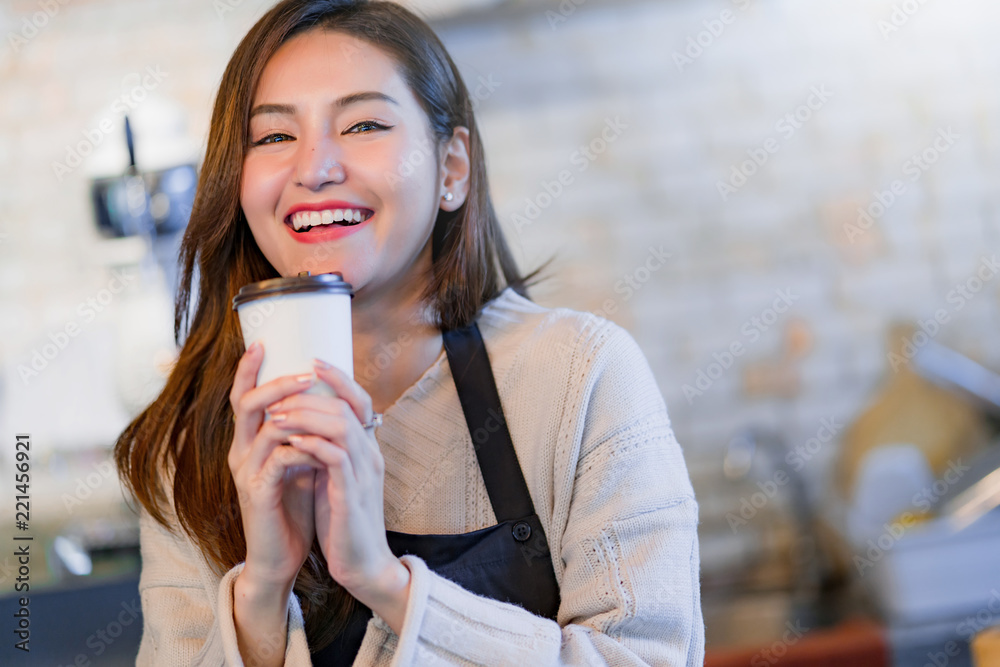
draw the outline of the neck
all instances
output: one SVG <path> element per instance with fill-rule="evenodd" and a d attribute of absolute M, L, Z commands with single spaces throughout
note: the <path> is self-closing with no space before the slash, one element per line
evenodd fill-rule
<path fill-rule="evenodd" d="M 441 331 L 432 323 L 431 312 L 421 300 L 422 281 L 412 281 L 406 289 L 379 294 L 377 299 L 370 295 L 357 295 L 352 310 L 354 373 L 356 380 L 372 398 L 374 411 L 383 412 L 399 398 L 433 364 L 443 350 Z"/>

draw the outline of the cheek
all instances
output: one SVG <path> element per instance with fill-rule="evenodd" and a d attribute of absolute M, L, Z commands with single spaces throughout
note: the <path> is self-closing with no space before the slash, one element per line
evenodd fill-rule
<path fill-rule="evenodd" d="M 275 212 L 281 187 L 275 190 L 273 177 L 264 169 L 262 164 L 249 161 L 243 167 L 240 197 L 241 206 L 252 234 L 258 246 L 271 263 L 278 269 L 280 263 L 273 253 L 279 242 L 281 229 L 275 224 Z"/>
<path fill-rule="evenodd" d="M 406 199 L 412 202 L 412 192 L 421 191 L 434 184 L 436 168 L 434 162 L 435 157 L 431 145 L 426 139 L 421 140 L 416 137 L 399 133 L 385 141 L 358 147 L 358 151 L 354 156 L 353 165 L 355 169 L 362 169 L 371 183 L 377 184 L 392 198 L 406 194 Z"/>
<path fill-rule="evenodd" d="M 248 158 L 243 167 L 240 201 L 249 220 L 262 216 L 269 216 L 274 214 L 281 191 L 281 175 L 279 169 L 265 161 Z"/>
<path fill-rule="evenodd" d="M 255 169 L 250 163 L 245 163 L 242 173 L 240 199 L 241 205 L 247 218 L 252 221 L 256 217 L 259 207 L 259 202 L 261 189 L 258 186 L 258 177 Z"/>

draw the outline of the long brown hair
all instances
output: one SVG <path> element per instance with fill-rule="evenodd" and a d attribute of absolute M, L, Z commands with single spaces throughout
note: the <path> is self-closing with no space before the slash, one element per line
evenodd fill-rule
<path fill-rule="evenodd" d="M 153 518 L 176 535 L 175 526 L 163 510 L 169 494 L 179 523 L 220 575 L 245 559 L 246 548 L 237 493 L 226 458 L 234 434 L 229 396 L 236 368 L 244 349 L 237 316 L 230 306 L 233 296 L 248 283 L 279 277 L 253 239 L 240 204 L 242 167 L 249 143 L 249 112 L 263 68 L 280 46 L 294 35 L 315 29 L 343 32 L 378 46 L 391 56 L 425 112 L 440 146 L 460 126 L 469 130 L 471 171 L 469 197 L 456 212 L 438 212 L 432 236 L 433 275 L 423 295 L 444 331 L 473 322 L 483 306 L 508 286 L 525 296 L 529 282 L 544 266 L 522 277 L 505 242 L 489 193 L 483 149 L 467 88 L 450 56 L 427 23 L 394 2 L 357 0 L 284 0 L 267 12 L 241 41 L 225 70 L 215 102 L 205 156 L 193 209 L 180 251 L 181 280 L 175 304 L 174 336 L 181 352 L 160 395 L 123 432 L 115 445 L 115 458 L 123 484 Z M 330 643 L 339 632 L 357 602 L 331 578 L 317 541 L 293 585 L 302 604 L 310 647 L 314 651 Z M 163 473 L 173 466 L 172 493 L 168 494 Z M 196 308 L 190 312 L 196 267 L 198 272 Z"/>

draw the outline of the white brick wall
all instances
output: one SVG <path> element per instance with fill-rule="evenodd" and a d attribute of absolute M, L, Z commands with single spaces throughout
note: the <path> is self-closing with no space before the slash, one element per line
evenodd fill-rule
<path fill-rule="evenodd" d="M 529 258 L 544 256 L 543 248 L 565 246 L 568 264 L 543 301 L 594 309 L 614 294 L 613 280 L 636 266 L 649 239 L 663 242 L 676 256 L 612 317 L 630 328 L 646 351 L 669 403 L 679 438 L 691 454 L 717 452 L 741 425 L 760 423 L 781 429 L 792 443 L 813 435 L 818 419 L 832 410 L 845 419 L 861 408 L 885 371 L 885 333 L 891 320 L 931 316 L 957 281 L 968 277 L 982 254 L 997 246 L 997 193 L 990 185 L 997 171 L 996 126 L 1000 118 L 995 79 L 1000 70 L 1000 51 L 990 39 L 999 12 L 985 1 L 928 5 L 885 41 L 875 22 L 892 14 L 892 2 L 799 3 L 756 1 L 744 12 L 731 3 L 627 3 L 619 7 L 584 7 L 553 31 L 541 16 L 443 35 L 467 71 L 493 71 L 505 84 L 483 107 L 481 116 L 487 137 L 503 136 L 492 148 L 491 175 L 505 221 L 556 167 L 538 154 L 562 155 L 590 137 L 586 128 L 608 115 L 621 115 L 631 127 L 600 161 L 607 169 L 589 169 L 543 217 L 516 235 Z M 745 395 L 742 371 L 748 364 L 781 362 L 784 317 L 754 344 L 740 334 L 741 324 L 768 306 L 773 290 L 789 286 L 802 296 L 788 316 L 803 318 L 814 339 L 807 358 L 791 364 L 800 377 L 800 391 L 789 400 Z M 931 144 L 938 128 L 951 125 L 962 137 L 888 211 L 854 246 L 841 228 L 902 174 L 902 163 Z M 998 280 L 957 314 L 939 339 L 996 365 L 999 345 L 981 344 L 997 324 Z M 690 406 L 680 388 L 736 339 L 747 343 L 745 355 Z M 781 147 L 748 183 L 723 203 L 715 184 L 771 136 Z M 728 7 L 737 18 L 700 57 L 679 73 L 670 55 Z M 804 103 L 812 86 L 825 84 L 834 96 L 789 138 L 775 132 L 775 122 Z M 607 222 L 605 233 L 593 234 L 594 220 Z M 567 74 L 567 61 L 584 67 Z"/>

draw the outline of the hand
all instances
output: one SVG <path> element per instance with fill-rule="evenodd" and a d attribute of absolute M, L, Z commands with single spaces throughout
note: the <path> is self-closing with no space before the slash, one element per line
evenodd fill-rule
<path fill-rule="evenodd" d="M 410 571 L 391 552 L 386 539 L 384 516 L 384 461 L 373 433 L 363 428 L 362 423 L 370 420 L 373 413 L 371 398 L 359 384 L 337 368 L 318 362 L 316 368 L 317 377 L 330 386 L 337 397 L 297 394 L 268 407 L 273 417 L 285 427 L 305 431 L 303 435 L 289 436 L 293 448 L 310 455 L 324 465 L 315 475 L 315 517 L 317 537 L 326 559 L 331 576 L 356 598 L 381 616 L 398 632 L 405 610 Z"/>
<path fill-rule="evenodd" d="M 264 407 L 284 397 L 297 395 L 313 383 L 313 376 L 285 376 L 256 387 L 256 377 L 263 359 L 263 348 L 258 344 L 250 346 L 239 363 L 230 395 L 235 417 L 234 438 L 229 451 L 228 462 L 238 493 L 247 548 L 246 562 L 240 577 L 270 591 L 289 591 L 312 546 L 315 535 L 314 510 L 315 476 L 324 466 L 311 455 L 299 449 L 282 445 L 293 431 L 272 421 L 264 422 Z"/>

